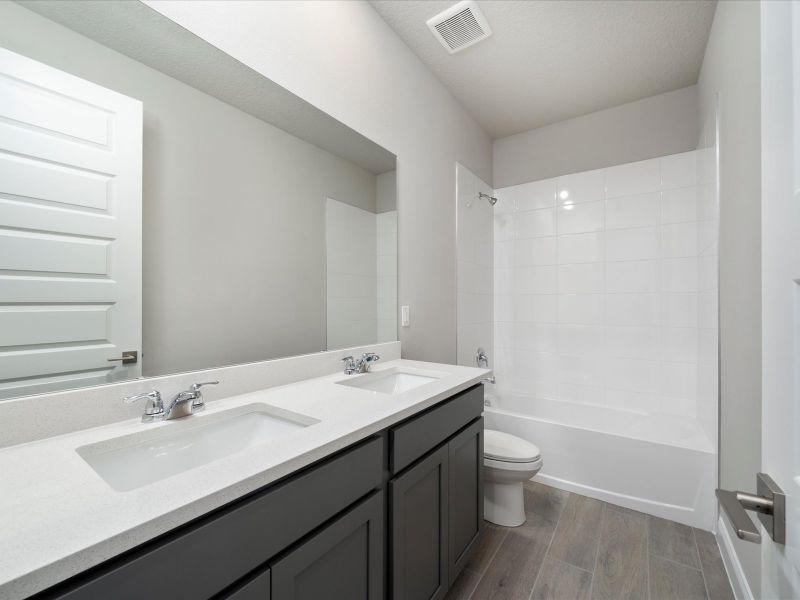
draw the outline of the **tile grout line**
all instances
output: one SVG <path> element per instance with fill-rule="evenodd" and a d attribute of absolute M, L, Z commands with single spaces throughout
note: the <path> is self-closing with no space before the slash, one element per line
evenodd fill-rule
<path fill-rule="evenodd" d="M 699 555 L 699 550 L 698 543 L 696 537 L 696 533 L 694 527 L 692 527 L 692 538 L 693 536 L 695 550 L 697 554 L 698 560 L 698 564 L 700 564 L 700 570 L 704 585 L 707 600 L 709 600 L 710 596 L 702 561 Z"/>
<path fill-rule="evenodd" d="M 605 523 L 608 506 L 608 502 L 603 502 L 603 508 L 600 521 L 600 529 L 598 537 L 598 544 L 597 544 L 595 560 L 590 584 L 589 597 L 592 598 L 593 594 L 594 579 L 598 570 L 600 547 L 603 540 L 603 528 Z"/>
<path fill-rule="evenodd" d="M 486 562 L 486 565 L 479 574 L 475 584 L 467 596 L 465 600 L 470 600 L 480 584 L 480 583 L 488 570 L 490 565 L 493 561 L 499 551 L 500 548 L 507 538 L 509 532 L 508 528 L 504 528 L 502 537 L 494 551 Z"/>
<path fill-rule="evenodd" d="M 535 589 L 545 565 L 547 559 L 549 555 L 549 552 L 559 524 L 567 505 L 567 503 L 573 494 L 569 491 L 568 494 L 561 511 L 560 511 L 548 543 L 546 551 L 542 559 L 542 561 L 528 596 L 528 600 L 532 600 Z"/>
<path fill-rule="evenodd" d="M 690 569 L 690 570 L 702 572 L 703 571 L 702 567 L 700 568 L 694 567 L 686 564 L 677 560 L 667 557 L 666 557 L 654 552 L 648 553 L 653 557 L 669 562 L 676 565 Z"/>

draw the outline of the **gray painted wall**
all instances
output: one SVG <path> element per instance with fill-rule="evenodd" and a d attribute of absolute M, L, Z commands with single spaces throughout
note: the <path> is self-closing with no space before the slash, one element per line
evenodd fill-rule
<path fill-rule="evenodd" d="M 493 141 L 493 186 L 497 188 L 677 153 L 694 150 L 698 139 L 697 90 L 695 85 L 564 121 Z"/>
<path fill-rule="evenodd" d="M 718 93 L 720 206 L 719 286 L 720 300 L 720 483 L 723 488 L 753 491 L 761 462 L 761 184 L 760 131 L 760 9 L 757 1 L 718 2 L 698 86 L 702 119 L 707 120 L 712 116 Z M 757 596 L 760 591 L 760 547 L 740 540 L 730 532 L 751 588 Z"/>
<path fill-rule="evenodd" d="M 411 327 L 400 329 L 404 357 L 454 363 L 456 354 L 455 162 L 459 161 L 488 182 L 491 178 L 491 140 L 367 2 L 334 1 L 315 3 L 312 11 L 299 3 L 269 2 L 232 3 L 148 2 L 149 5 L 396 154 L 398 158 L 399 257 L 399 301 L 411 306 Z"/>
<path fill-rule="evenodd" d="M 190 87 L 55 24 L 15 4 L 0 2 L 0 46 L 139 99 L 144 102 L 143 272 L 143 366 L 147 376 L 319 351 L 326 349 L 324 197 L 328 195 L 374 212 L 377 181 L 373 174 Z"/>

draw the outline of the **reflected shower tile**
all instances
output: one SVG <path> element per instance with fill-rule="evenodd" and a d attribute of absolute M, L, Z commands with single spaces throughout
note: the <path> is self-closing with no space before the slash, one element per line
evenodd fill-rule
<path fill-rule="evenodd" d="M 608 294 L 606 298 L 606 324 L 612 326 L 654 326 L 659 324 L 659 299 L 657 294 Z"/>
<path fill-rule="evenodd" d="M 642 194 L 660 190 L 660 162 L 657 158 L 643 161 L 615 166 L 606 169 L 606 198 Z"/>
<path fill-rule="evenodd" d="M 608 231 L 605 233 L 606 245 L 606 261 L 622 261 L 656 259 L 659 255 L 659 231 L 657 227 L 645 227 L 641 228 Z"/>
<path fill-rule="evenodd" d="M 601 325 L 604 320 L 604 296 L 601 294 L 570 294 L 558 296 L 558 322 L 564 324 L 576 324 Z"/>
<path fill-rule="evenodd" d="M 697 224 L 693 222 L 688 223 L 684 223 L 661 225 L 661 232 L 662 241 L 661 248 L 663 257 L 690 257 L 697 256 L 698 252 L 698 239 Z"/>
<path fill-rule="evenodd" d="M 699 193 L 696 187 L 685 188 L 669 190 L 664 190 L 661 195 L 661 224 L 688 222 L 697 221 L 699 212 L 698 205 L 699 199 L 698 197 Z"/>
<path fill-rule="evenodd" d="M 653 326 L 625 327 L 606 327 L 605 342 L 605 351 L 608 356 L 630 358 L 638 358 L 656 360 L 660 359 L 659 342 L 659 329 Z"/>
<path fill-rule="evenodd" d="M 662 188 L 667 189 L 687 187 L 696 185 L 698 179 L 697 164 L 697 151 L 691 151 L 667 156 L 660 158 L 661 166 L 661 184 Z"/>
<path fill-rule="evenodd" d="M 606 262 L 606 293 L 650 293 L 657 292 L 659 288 L 659 263 L 655 260 L 645 261 Z"/>
<path fill-rule="evenodd" d="M 605 288 L 605 271 L 601 263 L 587 263 L 583 264 L 576 264 L 562 265 L 558 266 L 557 286 L 559 294 L 602 293 Z"/>

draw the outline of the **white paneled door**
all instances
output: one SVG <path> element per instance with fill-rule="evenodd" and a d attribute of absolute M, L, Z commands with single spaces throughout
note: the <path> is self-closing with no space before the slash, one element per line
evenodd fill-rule
<path fill-rule="evenodd" d="M 125 352 L 141 352 L 141 265 L 142 103 L 14 53 L 0 48 L 0 398 L 135 377 L 141 373 L 141 360 L 134 363 L 119 360 Z"/>
<path fill-rule="evenodd" d="M 800 598 L 800 120 L 800 7 L 797 3 L 765 2 L 761 4 L 762 57 L 762 328 L 762 471 L 770 475 L 786 494 L 786 521 L 785 544 L 776 543 L 767 535 L 762 535 L 762 598 Z"/>

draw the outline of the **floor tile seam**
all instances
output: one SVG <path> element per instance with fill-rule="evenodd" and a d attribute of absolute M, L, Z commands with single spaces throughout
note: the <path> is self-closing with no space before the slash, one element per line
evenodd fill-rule
<path fill-rule="evenodd" d="M 598 542 L 596 550 L 592 578 L 590 585 L 589 597 L 592 598 L 593 594 L 594 579 L 598 571 L 599 556 L 603 538 L 603 530 L 606 519 L 606 515 L 610 505 L 604 501 L 601 515 Z"/>
<path fill-rule="evenodd" d="M 509 529 L 505 527 L 501 539 L 491 556 L 486 562 L 486 566 L 480 572 L 475 584 L 465 599 L 470 600 L 482 581 L 491 564 L 494 560 L 503 544 L 508 537 Z"/>
<path fill-rule="evenodd" d="M 700 565 L 701 569 L 700 569 L 703 580 L 704 587 L 707 600 L 710 599 L 710 594 L 705 572 L 705 570 L 702 559 L 700 557 L 699 547 L 697 542 L 696 533 L 694 528 L 692 528 L 692 535 L 694 543 L 695 550 L 697 554 L 698 562 Z"/>
<path fill-rule="evenodd" d="M 527 598 L 528 600 L 532 600 L 535 589 L 549 555 L 550 549 L 560 522 L 561 517 L 566 509 L 566 505 L 572 495 L 567 497 L 555 523 L 548 543 L 546 551 L 543 557 L 533 584 Z"/>

